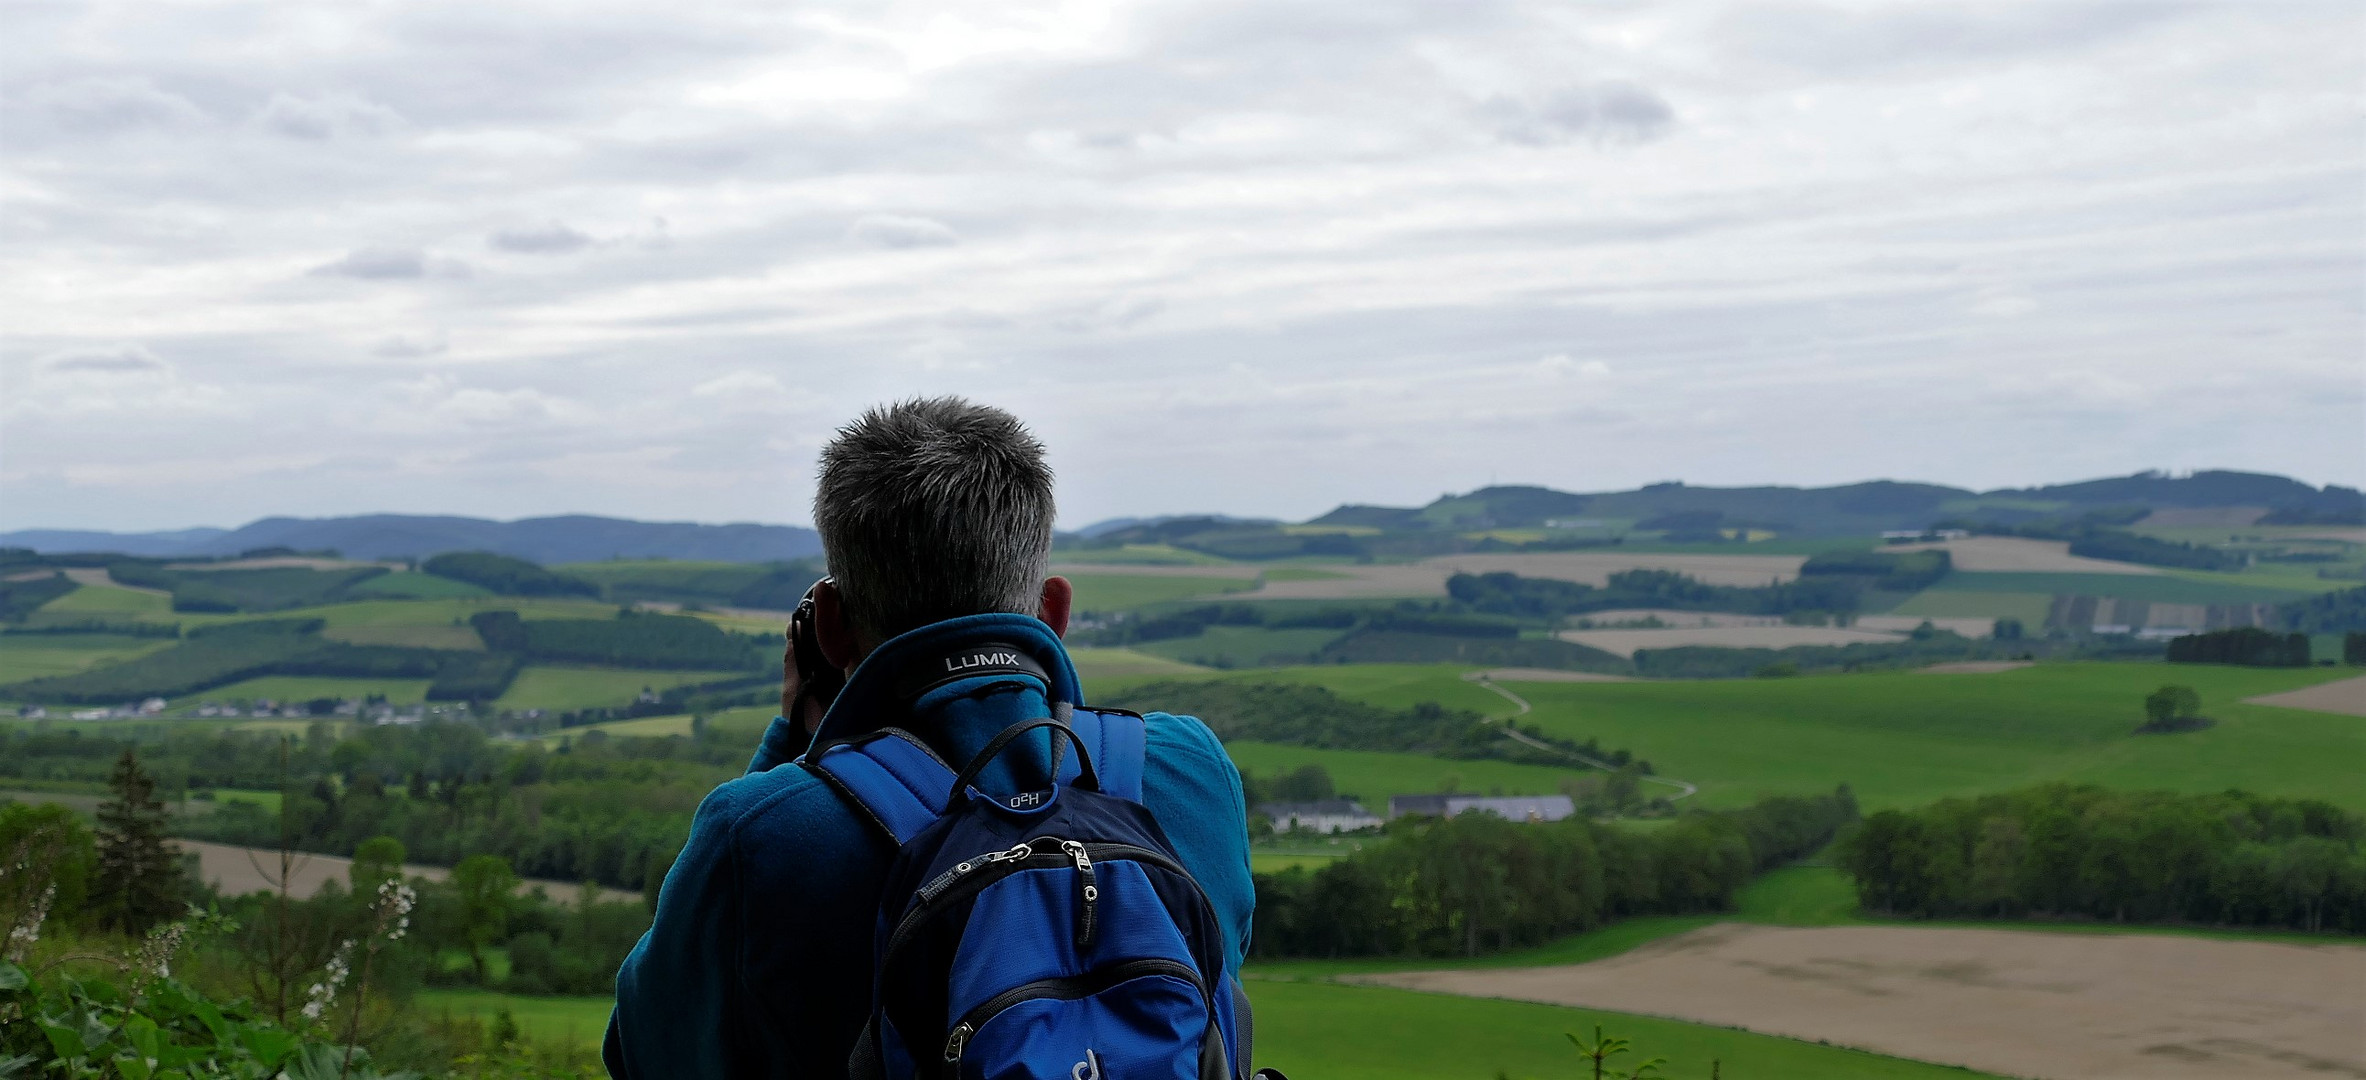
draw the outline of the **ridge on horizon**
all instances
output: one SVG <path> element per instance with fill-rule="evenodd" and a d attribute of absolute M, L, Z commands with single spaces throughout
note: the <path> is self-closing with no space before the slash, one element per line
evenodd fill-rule
<path fill-rule="evenodd" d="M 1948 485 L 1882 479 L 1822 487 L 1772 486 L 1699 487 L 1671 480 L 1624 491 L 1570 492 L 1541 485 L 1494 484 L 1411 508 L 1345 503 L 1304 523 L 1418 528 L 1546 522 L 1556 515 L 1588 514 L 1637 520 L 1667 515 L 1721 515 L 1727 522 L 1778 522 L 1795 531 L 1827 535 L 1924 526 L 1950 515 L 1974 512 L 1984 499 L 2053 502 L 2069 507 L 2258 508 L 2345 519 L 2357 515 L 2362 500 L 2357 490 L 2330 484 L 2321 489 L 2281 475 L 2204 469 L 2181 475 L 2151 469 L 2126 476 L 1982 492 Z M 545 515 L 504 521 L 469 516 L 381 513 L 329 517 L 267 516 L 232 529 L 206 527 L 138 532 L 65 529 L 24 529 L 0 533 L 0 544 L 45 552 L 102 551 L 149 557 L 214 557 L 265 548 L 337 551 L 354 558 L 422 557 L 453 550 L 487 550 L 553 564 L 625 557 L 734 562 L 781 561 L 820 554 L 818 536 L 808 527 L 750 522 L 645 521 L 592 514 Z M 1185 523 L 1256 528 L 1284 524 L 1275 518 L 1203 513 L 1116 517 L 1062 532 L 1082 539 Z M 1996 512 L 2027 517 L 2030 511 L 1999 508 Z"/>

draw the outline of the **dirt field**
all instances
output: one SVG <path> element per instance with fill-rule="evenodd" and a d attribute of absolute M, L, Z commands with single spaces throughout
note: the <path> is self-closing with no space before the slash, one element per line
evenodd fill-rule
<path fill-rule="evenodd" d="M 2366 717 L 2366 675 L 2301 689 L 2247 699 L 2247 703 L 2309 710 Z"/>
<path fill-rule="evenodd" d="M 1414 989 L 1627 1011 L 1729 1026 L 2017 1076 L 2087 1080 L 2366 1077 L 2366 947 L 2217 941 L 2162 935 L 2108 935 L 1891 927 L 1785 928 L 1720 924 L 1591 964 L 1564 967 L 1404 973 L 1361 978 Z"/>
<path fill-rule="evenodd" d="M 1630 569 L 1661 569 L 1684 573 L 1708 584 L 1756 586 L 1795 578 L 1804 556 L 1750 555 L 1701 555 L 1600 552 L 1551 552 L 1523 554 L 1474 554 L 1437 557 L 1413 564 L 1324 566 L 1324 570 L 1346 575 L 1335 579 L 1269 582 L 1258 590 L 1227 599 L 1338 599 L 1380 597 L 1424 597 L 1444 595 L 1446 579 L 1455 573 L 1511 572 L 1528 577 L 1549 578 L 1596 586 L 1605 586 L 1609 574 Z"/>
<path fill-rule="evenodd" d="M 250 892 L 276 890 L 278 851 L 182 839 L 172 842 L 199 855 L 201 876 L 227 894 L 238 895 Z M 348 885 L 351 859 L 327 855 L 299 854 L 291 874 L 291 893 L 309 897 L 331 880 Z M 522 895 L 541 885 L 553 900 L 571 903 L 580 888 L 579 884 L 529 878 L 521 882 L 517 892 Z M 443 867 L 405 865 L 406 874 L 441 882 L 449 872 Z M 605 887 L 600 890 L 603 900 L 641 902 L 641 894 Z"/>
<path fill-rule="evenodd" d="M 1864 630 L 1909 633 L 1925 621 L 1931 622 L 1936 629 L 1947 630 L 1968 638 L 1987 638 L 1993 633 L 1995 619 L 1968 617 L 1880 615 L 1861 615 L 1850 624 L 1855 628 Z"/>
<path fill-rule="evenodd" d="M 1694 646 L 1779 649 L 1803 645 L 1840 645 L 1902 641 L 1904 635 L 1851 628 L 1773 625 L 1769 626 L 1721 626 L 1662 629 L 1615 630 L 1569 630 L 1558 633 L 1559 638 L 1630 658 L 1637 650 Z"/>
<path fill-rule="evenodd" d="M 2013 537 L 1976 536 L 1963 539 L 1931 543 L 1899 545 L 1882 549 L 1893 552 L 1942 549 L 1950 552 L 1954 568 L 1961 571 L 1980 572 L 2088 573 L 2151 575 L 2160 573 L 2158 569 L 2127 563 L 2094 559 L 2069 555 L 2067 541 L 2047 541 Z"/>

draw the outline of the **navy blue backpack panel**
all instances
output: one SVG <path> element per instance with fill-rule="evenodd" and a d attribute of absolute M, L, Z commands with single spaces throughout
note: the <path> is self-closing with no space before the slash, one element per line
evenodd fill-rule
<path fill-rule="evenodd" d="M 908 731 L 886 729 L 810 752 L 805 766 L 827 779 L 874 820 L 899 848 L 883 888 L 874 952 L 874 1008 L 849 1067 L 859 1080 L 917 1077 L 1007 1080 L 1230 1080 L 1247 1072 L 1233 989 L 1225 982 L 1223 934 L 1209 903 L 1140 799 L 1146 735 L 1141 716 L 1053 705 L 1055 716 L 1021 722 L 998 735 L 958 774 Z M 1042 790 L 988 794 L 974 782 L 993 757 L 1038 728 L 1054 733 L 1051 780 Z"/>

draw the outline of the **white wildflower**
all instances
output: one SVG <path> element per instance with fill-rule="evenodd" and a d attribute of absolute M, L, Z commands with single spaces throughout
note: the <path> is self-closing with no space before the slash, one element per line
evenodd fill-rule
<path fill-rule="evenodd" d="M 389 879 L 378 888 L 379 899 L 375 907 L 380 929 L 389 941 L 399 941 L 407 933 L 410 913 L 415 906 L 416 892 L 399 879 Z"/>
<path fill-rule="evenodd" d="M 4 949 L 0 949 L 0 957 L 12 962 L 22 962 L 30 955 L 32 947 L 40 940 L 40 933 L 48 911 L 54 899 L 56 890 L 53 883 L 45 887 L 39 898 L 9 931 Z"/>
<path fill-rule="evenodd" d="M 314 983 L 307 991 L 308 1001 L 301 1011 L 308 1020 L 319 1020 L 333 1003 L 339 989 L 350 975 L 350 958 L 354 942 L 350 938 L 341 944 L 324 969 L 321 981 Z"/>

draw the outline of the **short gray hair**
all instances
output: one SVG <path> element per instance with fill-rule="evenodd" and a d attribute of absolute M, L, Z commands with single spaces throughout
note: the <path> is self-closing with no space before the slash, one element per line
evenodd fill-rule
<path fill-rule="evenodd" d="M 1011 413 L 951 396 L 914 399 L 872 409 L 840 430 L 822 452 L 813 517 L 849 619 L 858 633 L 876 643 L 942 619 L 992 612 L 1037 613 L 1053 536 L 1053 478 L 1041 444 Z"/>

